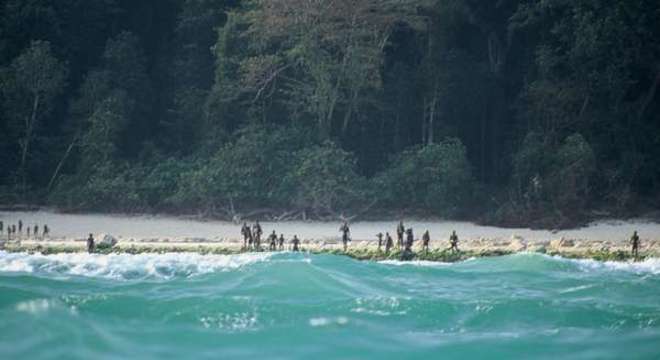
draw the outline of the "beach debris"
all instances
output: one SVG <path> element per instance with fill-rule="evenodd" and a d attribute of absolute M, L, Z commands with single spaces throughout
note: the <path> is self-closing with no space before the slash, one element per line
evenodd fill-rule
<path fill-rule="evenodd" d="M 110 248 L 114 247 L 117 243 L 117 239 L 113 236 L 109 234 L 104 234 L 101 236 L 101 240 L 97 243 L 96 247 L 100 249 L 106 248 Z"/>
<path fill-rule="evenodd" d="M 526 250 L 528 246 L 528 242 L 521 236 L 517 235 L 512 235 L 511 238 L 510 245 L 509 243 L 509 248 L 514 251 L 522 251 Z"/>

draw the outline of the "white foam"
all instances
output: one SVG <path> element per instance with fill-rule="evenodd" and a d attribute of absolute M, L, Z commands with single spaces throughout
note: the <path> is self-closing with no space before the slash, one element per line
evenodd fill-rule
<path fill-rule="evenodd" d="M 80 253 L 43 255 L 39 254 L 11 253 L 0 251 L 0 272 L 46 273 L 51 274 L 95 277 L 115 279 L 130 279 L 143 278 L 168 279 L 178 276 L 189 277 L 213 272 L 237 269 L 250 264 L 267 260 L 271 255 L 267 253 L 259 253 L 231 255 L 203 255 L 191 253 L 145 254 L 132 255 L 128 254 L 111 254 L 105 255 Z"/>
<path fill-rule="evenodd" d="M 589 259 L 566 259 L 575 263 L 584 271 L 626 271 L 638 274 L 650 273 L 656 275 L 660 274 L 660 259 L 656 258 L 652 258 L 639 262 L 634 262 L 630 261 L 626 262 L 608 261 L 603 262 Z"/>
<path fill-rule="evenodd" d="M 393 296 L 389 297 L 375 296 L 377 297 L 357 298 L 355 300 L 356 306 L 350 311 L 356 313 L 363 313 L 371 315 L 383 316 L 396 315 L 403 315 L 407 313 L 407 309 L 402 308 L 399 298 Z"/>
<path fill-rule="evenodd" d="M 310 326 L 315 327 L 322 327 L 332 325 L 346 325 L 348 322 L 348 318 L 343 316 L 338 316 L 340 317 L 333 318 L 321 317 L 313 318 L 309 319 L 309 322 Z"/>
<path fill-rule="evenodd" d="M 441 262 L 422 260 L 407 261 L 393 260 L 382 260 L 377 263 L 388 265 L 399 266 L 409 266 L 432 267 L 442 267 L 451 265 L 452 263 L 445 262 Z"/>
<path fill-rule="evenodd" d="M 571 259 L 562 257 L 558 255 L 553 256 L 542 254 L 530 254 L 530 256 L 539 256 L 556 261 L 571 263 L 576 265 L 580 270 L 588 272 L 591 271 L 625 271 L 639 274 L 648 273 L 656 275 L 660 273 L 660 258 L 649 258 L 639 262 L 630 261 L 602 261 L 591 259 Z"/>
<path fill-rule="evenodd" d="M 17 303 L 15 307 L 16 311 L 29 313 L 30 314 L 35 314 L 47 312 L 53 305 L 48 299 L 36 299 L 34 300 L 30 300 Z"/>
<path fill-rule="evenodd" d="M 199 319 L 203 327 L 208 329 L 215 328 L 235 332 L 247 331 L 257 328 L 258 324 L 258 315 L 255 313 L 236 313 L 232 314 L 220 314 L 204 316 Z"/>

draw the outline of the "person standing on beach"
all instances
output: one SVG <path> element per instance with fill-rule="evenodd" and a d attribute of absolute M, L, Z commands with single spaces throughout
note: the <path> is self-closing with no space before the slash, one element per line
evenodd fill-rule
<path fill-rule="evenodd" d="M 250 228 L 248 227 L 246 222 L 245 221 L 241 229 L 241 233 L 244 239 L 243 248 L 246 249 L 248 248 L 248 242 L 250 235 Z"/>
<path fill-rule="evenodd" d="M 277 236 L 275 231 L 274 229 L 269 237 L 269 249 L 270 251 L 274 251 L 276 250 L 277 242 Z"/>
<path fill-rule="evenodd" d="M 26 229 L 27 233 L 27 237 L 29 240 L 30 236 L 30 228 L 29 225 Z"/>
<path fill-rule="evenodd" d="M 0 221 L 0 234 L 2 234 L 4 230 L 4 225 L 3 221 Z"/>
<path fill-rule="evenodd" d="M 261 236 L 263 232 L 258 220 L 257 220 L 253 227 L 254 245 L 256 250 L 259 251 L 260 249 L 260 244 Z"/>
<path fill-rule="evenodd" d="M 90 233 L 88 238 L 87 241 L 87 250 L 90 254 L 94 252 L 95 244 L 94 238 L 92 233 Z"/>
<path fill-rule="evenodd" d="M 350 229 L 347 222 L 344 222 L 342 226 L 338 229 L 342 232 L 342 241 L 345 253 L 347 250 L 347 245 L 350 240 Z"/>
<path fill-rule="evenodd" d="M 283 235 L 284 234 L 280 234 L 279 241 L 278 239 L 279 243 L 279 249 L 281 252 L 284 248 L 284 245 L 285 239 Z"/>
<path fill-rule="evenodd" d="M 43 238 L 47 238 L 45 237 L 48 236 L 50 232 L 50 230 L 47 224 L 44 224 L 43 231 L 43 235 L 42 233 Z"/>
<path fill-rule="evenodd" d="M 639 255 L 639 252 L 640 240 L 636 230 L 631 237 L 630 241 L 632 246 L 632 250 L 631 252 L 633 257 L 637 260 Z"/>
<path fill-rule="evenodd" d="M 426 253 L 427 252 L 429 251 L 430 235 L 428 230 L 426 230 L 422 238 L 423 244 L 422 242 L 423 249 Z"/>
<path fill-rule="evenodd" d="M 34 231 L 33 233 L 36 240 L 38 237 L 38 233 L 39 227 L 36 223 L 34 226 Z"/>
<path fill-rule="evenodd" d="M 381 250 L 382 245 L 383 241 L 383 236 L 382 232 L 380 232 L 376 235 L 378 239 L 378 252 L 382 251 Z"/>
<path fill-rule="evenodd" d="M 385 242 L 385 252 L 389 254 L 390 250 L 393 246 L 393 240 L 389 233 L 387 232 L 386 231 Z"/>
<path fill-rule="evenodd" d="M 18 232 L 21 233 L 22 233 L 23 224 L 22 220 L 19 219 L 18 224 Z"/>
<path fill-rule="evenodd" d="M 294 252 L 298 252 L 299 251 L 299 247 L 300 241 L 297 236 L 298 235 L 294 235 L 294 236 L 291 242 L 293 245 L 293 250 Z"/>
<path fill-rule="evenodd" d="M 453 230 L 451 235 L 450 236 L 450 246 L 449 250 L 459 252 L 458 245 L 458 237 L 455 231 L 456 230 Z"/>
<path fill-rule="evenodd" d="M 412 248 L 414 241 L 413 229 L 412 228 L 408 228 L 406 232 L 407 236 L 405 244 L 405 248 L 404 252 L 412 252 Z"/>
<path fill-rule="evenodd" d="M 403 237 L 405 232 L 405 228 L 402 220 L 400 222 L 397 228 L 397 248 L 401 249 L 403 246 Z"/>
<path fill-rule="evenodd" d="M 253 233 L 250 229 L 249 226 L 247 230 L 248 240 L 248 245 L 247 249 L 252 249 L 253 247 L 254 241 L 254 237 Z"/>

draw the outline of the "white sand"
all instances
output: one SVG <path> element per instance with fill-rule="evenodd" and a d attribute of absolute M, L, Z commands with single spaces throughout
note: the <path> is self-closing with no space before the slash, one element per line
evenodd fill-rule
<path fill-rule="evenodd" d="M 240 224 L 220 221 L 201 221 L 165 216 L 130 216 L 85 214 L 81 215 L 63 214 L 45 211 L 32 212 L 0 212 L 0 219 L 5 225 L 17 223 L 20 218 L 26 227 L 38 224 L 41 232 L 45 223 L 51 228 L 50 240 L 58 241 L 83 240 L 89 233 L 100 234 L 110 234 L 119 239 L 120 243 L 136 242 L 155 243 L 180 243 L 221 242 L 226 245 L 240 243 Z M 444 247 L 451 231 L 456 229 L 464 249 L 488 249 L 499 248 L 515 250 L 524 250 L 536 246 L 602 249 L 627 249 L 630 236 L 634 230 L 638 230 L 644 248 L 660 248 L 660 224 L 642 220 L 624 221 L 600 221 L 583 228 L 553 232 L 545 230 L 511 229 L 477 225 L 472 223 L 448 221 L 424 222 L 403 219 L 406 227 L 413 227 L 416 238 L 420 238 L 424 230 L 430 230 L 433 247 Z M 324 243 L 334 243 L 340 240 L 339 223 L 294 221 L 277 223 L 263 222 L 264 238 L 273 230 L 289 239 L 295 234 L 305 242 Z M 389 231 L 394 239 L 397 221 L 372 221 L 351 223 L 351 234 L 354 246 L 373 246 L 376 233 Z M 559 239 L 575 240 L 573 244 L 567 244 Z M 23 228 L 23 240 L 27 240 L 25 232 Z M 6 231 L 0 239 L 6 239 Z"/>

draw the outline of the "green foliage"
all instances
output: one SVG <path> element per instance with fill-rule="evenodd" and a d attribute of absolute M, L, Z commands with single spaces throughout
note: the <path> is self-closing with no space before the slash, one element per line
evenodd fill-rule
<path fill-rule="evenodd" d="M 596 163 L 594 153 L 591 147 L 582 135 L 576 133 L 569 136 L 560 144 L 549 144 L 543 141 L 544 137 L 537 133 L 530 133 L 525 139 L 520 149 L 514 156 L 514 202 L 523 208 L 513 208 L 511 211 L 526 212 L 542 212 L 544 208 L 566 213 L 577 217 L 585 208 L 591 195 L 593 178 L 596 168 Z"/>
<path fill-rule="evenodd" d="M 573 225 L 596 208 L 624 215 L 656 207 L 660 188 L 660 26 L 660 4 L 651 0 L 444 1 L 340 0 L 327 7 L 307 0 L 146 0 L 142 1 L 74 0 L 4 1 L 0 13 L 0 202 L 45 202 L 73 208 L 101 210 L 202 212 L 231 214 L 265 208 L 311 212 L 320 216 L 339 212 L 353 215 L 379 199 L 385 213 L 411 209 L 443 216 L 476 215 L 477 211 L 500 209 L 493 219 L 509 225 Z M 490 201 L 477 204 L 472 193 L 487 188 Z"/>
<path fill-rule="evenodd" d="M 394 159 L 392 166 L 377 177 L 376 182 L 381 190 L 380 194 L 385 202 L 390 205 L 429 209 L 442 216 L 455 216 L 470 202 L 475 186 L 465 148 L 459 139 L 449 138 L 437 143 L 405 151 Z"/>
<path fill-rule="evenodd" d="M 37 40 L 32 42 L 28 49 L 13 61 L 12 68 L 19 90 L 23 90 L 35 96 L 40 96 L 46 102 L 53 97 L 57 95 L 62 91 L 65 84 L 67 72 L 65 65 L 54 56 L 51 50 L 50 42 Z"/>
<path fill-rule="evenodd" d="M 356 161 L 351 154 L 339 148 L 332 142 L 325 143 L 300 150 L 295 156 L 296 161 L 289 178 L 295 188 L 295 204 L 307 208 L 315 210 L 327 210 L 331 211 L 340 210 L 352 204 L 361 198 L 361 187 L 365 181 L 356 173 Z"/>
<path fill-rule="evenodd" d="M 286 181 L 294 165 L 291 154 L 306 145 L 303 134 L 294 129 L 269 129 L 256 126 L 250 126 L 239 131 L 236 140 L 225 145 L 206 161 L 198 161 L 189 172 L 181 174 L 179 190 L 172 200 L 183 204 L 198 204 L 207 209 L 222 208 L 237 209 L 260 206 L 287 206 L 292 193 Z"/>
<path fill-rule="evenodd" d="M 45 140 L 41 133 L 43 121 L 47 120 L 52 110 L 55 98 L 64 91 L 66 85 L 67 69 L 66 65 L 54 56 L 49 41 L 32 41 L 29 47 L 13 60 L 10 66 L 1 72 L 0 92 L 2 92 L 3 106 L 6 110 L 5 115 L 9 121 L 6 125 L 6 139 L 17 139 L 19 151 L 16 171 L 21 179 L 23 190 L 25 192 L 29 175 L 35 171 L 29 167 L 36 162 L 31 157 L 35 147 Z"/>

